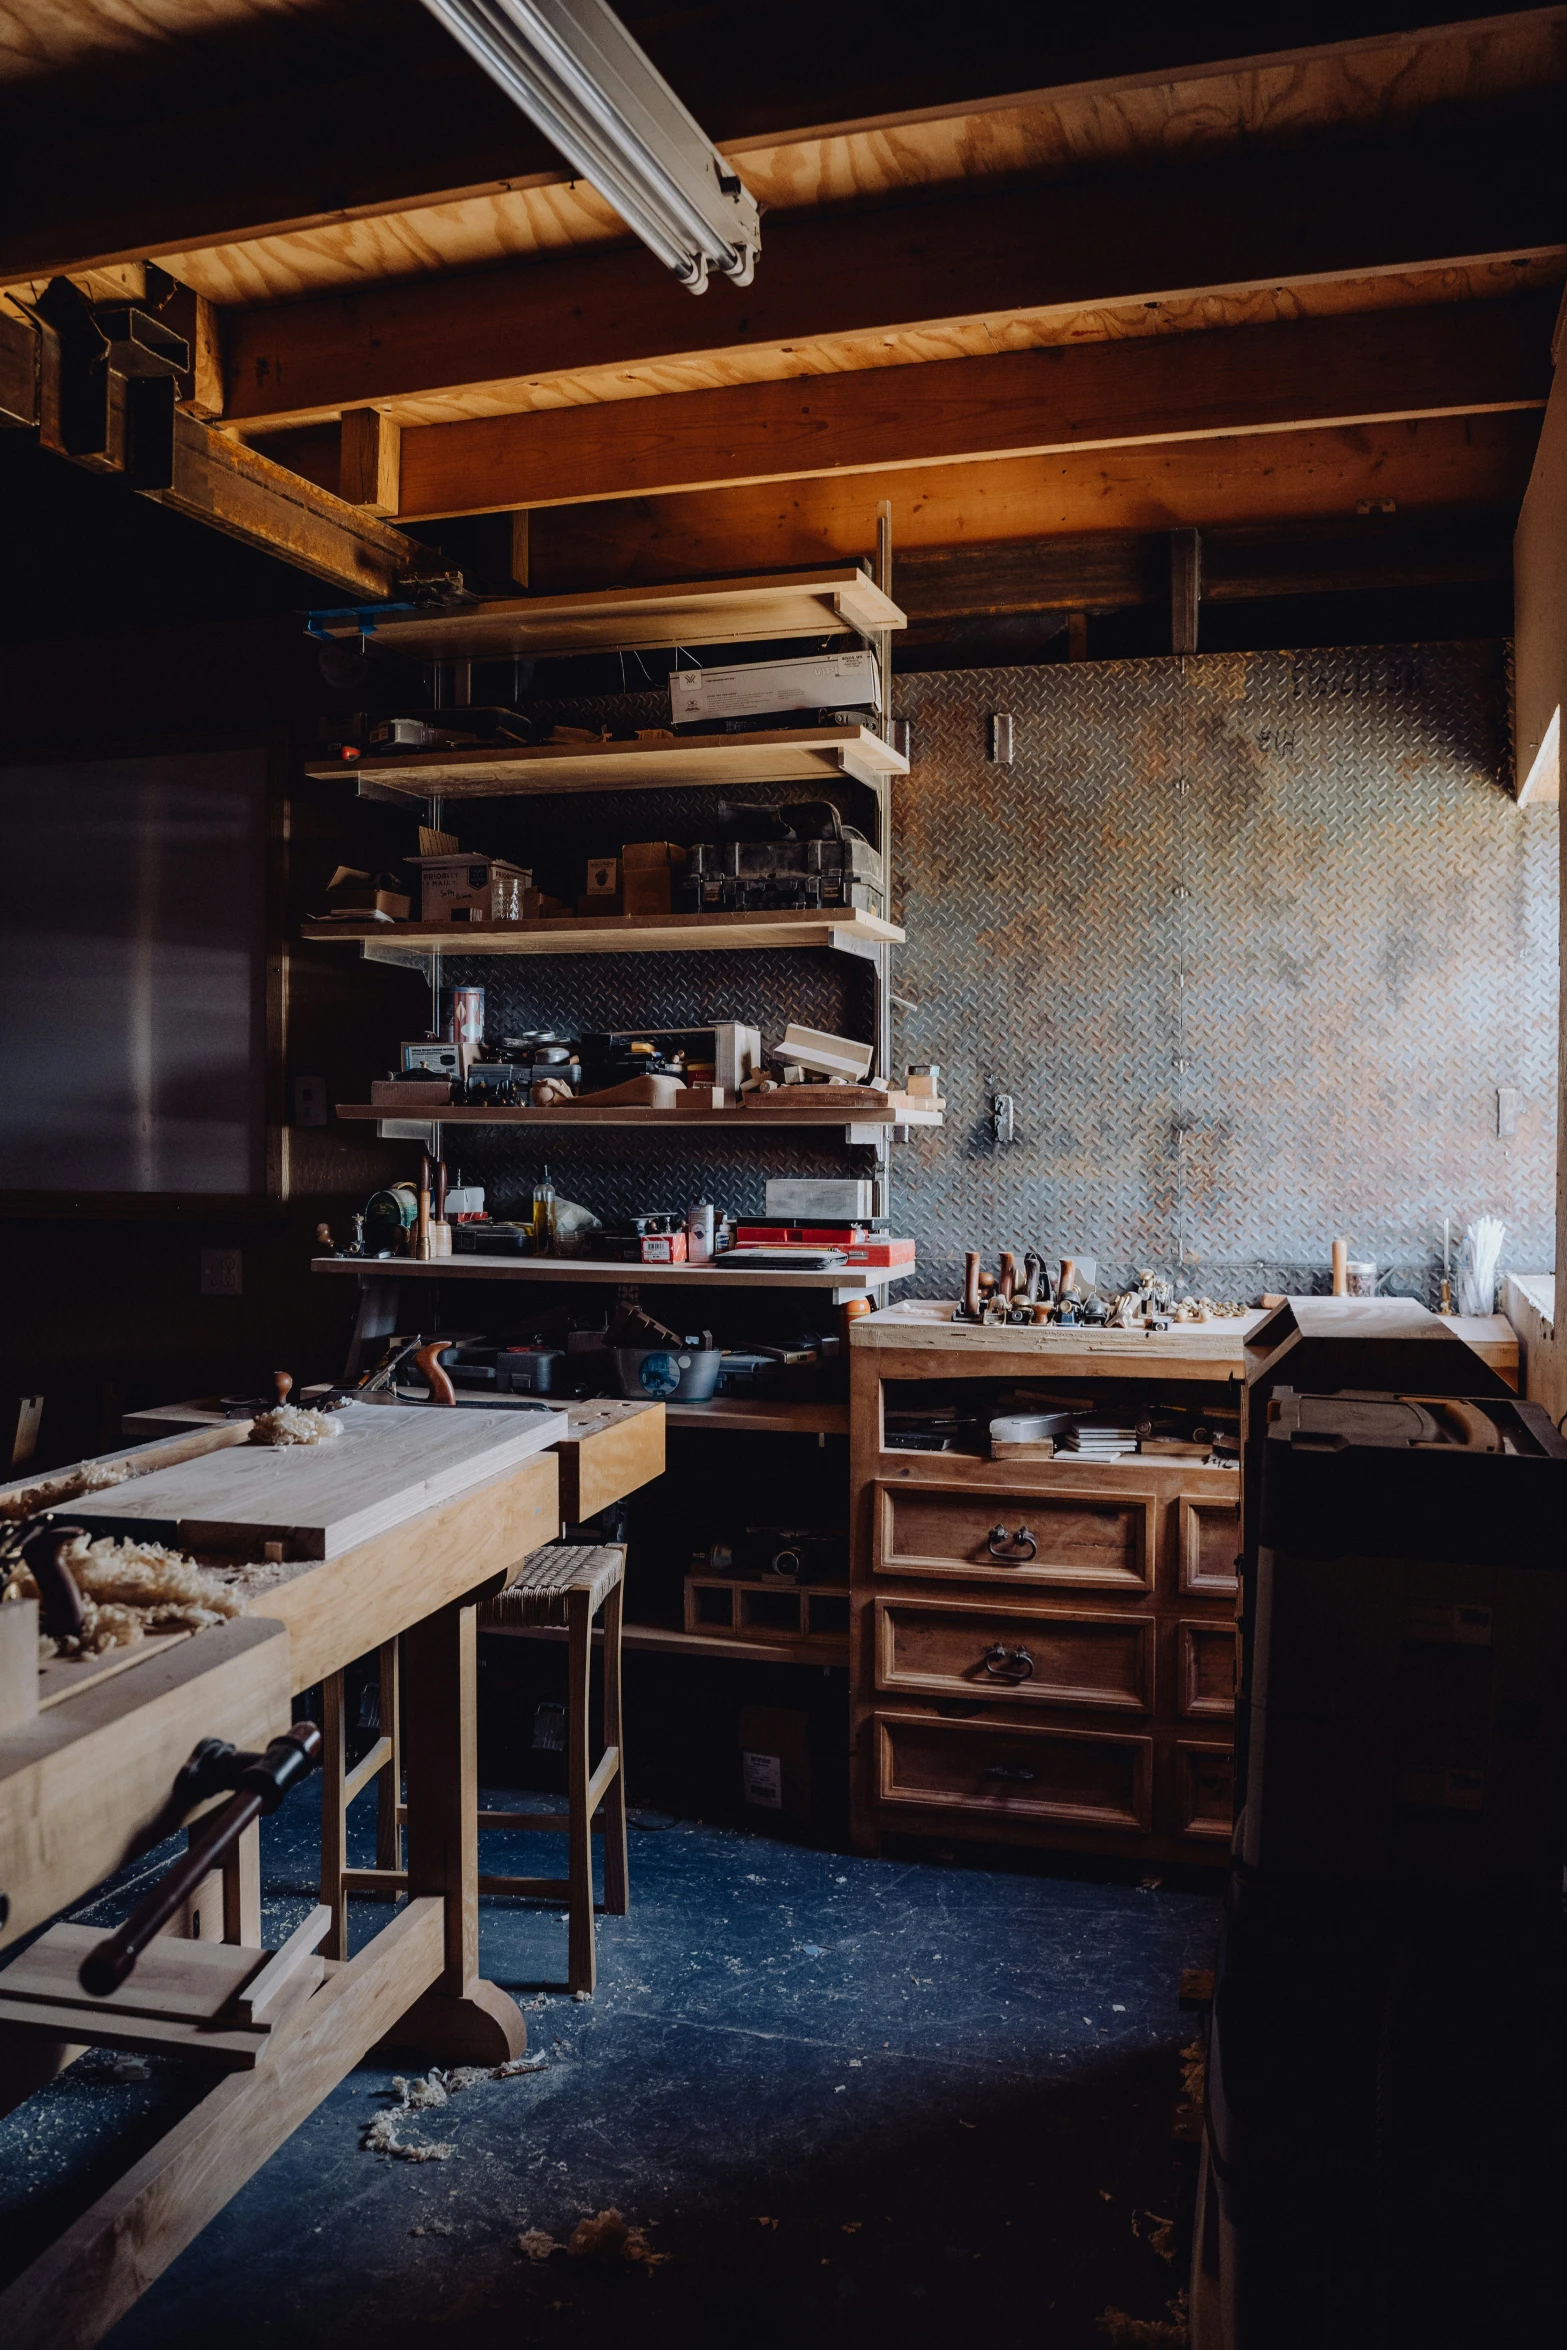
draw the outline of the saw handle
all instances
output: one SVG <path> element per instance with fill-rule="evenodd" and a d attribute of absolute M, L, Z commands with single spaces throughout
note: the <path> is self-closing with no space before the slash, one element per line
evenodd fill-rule
<path fill-rule="evenodd" d="M 20 1542 L 19 1550 L 39 1593 L 39 1630 L 54 1638 L 72 1638 L 81 1632 L 85 1613 L 82 1595 L 69 1568 L 59 1559 L 61 1545 L 75 1538 L 85 1538 L 84 1529 L 48 1519 Z"/>
<path fill-rule="evenodd" d="M 252 1821 L 279 1808 L 289 1790 L 312 1770 L 322 1751 L 322 1734 L 315 1724 L 302 1720 L 270 1743 L 263 1754 L 245 1753 L 209 1741 L 201 1758 L 206 1792 L 225 1785 L 234 1789 L 231 1799 L 201 1822 L 188 1849 L 115 1932 L 86 1954 L 78 1972 L 82 1988 L 93 1997 L 107 1997 L 126 1981 L 141 1953 L 237 1842 Z"/>

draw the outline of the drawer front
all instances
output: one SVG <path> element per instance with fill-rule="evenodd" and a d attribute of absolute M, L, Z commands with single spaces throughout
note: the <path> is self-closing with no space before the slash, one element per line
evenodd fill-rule
<path fill-rule="evenodd" d="M 1234 1781 L 1234 1755 L 1228 1747 L 1211 1747 L 1181 1741 L 1174 1751 L 1177 1821 L 1179 1833 L 1226 1845 L 1233 1831 Z"/>
<path fill-rule="evenodd" d="M 876 1570 L 882 1573 L 1042 1585 L 1073 1585 L 1139 1592 L 1153 1589 L 1158 1501 L 1140 1496 L 978 1491 L 880 1480 L 877 1487 Z"/>
<path fill-rule="evenodd" d="M 1235 1703 L 1238 1628 L 1228 1622 L 1185 1621 L 1177 1625 L 1177 1669 L 1180 1712 L 1187 1716 L 1233 1719 Z"/>
<path fill-rule="evenodd" d="M 1240 1511 L 1238 1498 L 1213 1501 L 1183 1497 L 1179 1504 L 1179 1579 L 1181 1591 L 1219 1596 L 1233 1595 L 1239 1590 L 1235 1562 L 1240 1545 Z"/>
<path fill-rule="evenodd" d="M 980 1722 L 948 1722 L 929 1717 L 880 1713 L 875 1716 L 878 1792 L 882 1804 L 947 1810 L 973 1817 L 1015 1817 L 1076 1827 L 1148 1833 L 1151 1821 L 1152 1740 L 1140 1736 L 1026 1727 L 1000 1727 Z"/>
<path fill-rule="evenodd" d="M 937 1600 L 878 1599 L 875 1604 L 877 1688 L 914 1694 L 1003 1696 L 1012 1701 L 1146 1713 L 1154 1703 L 1154 1619 L 1129 1613 L 1103 1616 L 1034 1607 L 972 1606 Z"/>

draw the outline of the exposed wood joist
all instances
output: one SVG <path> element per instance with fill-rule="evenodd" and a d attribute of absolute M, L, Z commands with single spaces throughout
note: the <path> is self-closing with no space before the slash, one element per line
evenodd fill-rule
<path fill-rule="evenodd" d="M 1563 715 L 1567 700 L 1567 333 L 1559 338 L 1556 374 L 1533 468 L 1519 514 L 1513 552 L 1516 620 L 1514 691 L 1514 730 L 1519 799 L 1543 803 L 1560 799 Z"/>
<path fill-rule="evenodd" d="M 716 576 L 727 570 L 778 570 L 862 556 L 872 546 L 877 502 L 889 499 L 900 561 L 913 549 L 1045 539 L 1062 534 L 1226 526 L 1298 519 L 1355 518 L 1356 511 L 1515 508 L 1528 478 L 1540 424 L 1536 411 L 1370 427 L 1248 435 L 1225 440 L 849 476 L 539 511 L 531 517 L 531 583 L 536 592 Z"/>
<path fill-rule="evenodd" d="M 1511 119 L 1489 119 L 1394 140 L 1227 155 L 1178 170 L 1091 176 L 1023 190 L 986 189 L 866 212 L 781 214 L 767 223 L 767 264 L 749 289 L 718 285 L 700 303 L 624 249 L 395 285 L 227 314 L 225 417 L 256 429 L 315 420 L 373 402 L 407 425 L 528 405 L 528 379 L 609 365 L 632 369 L 666 358 L 764 353 L 770 373 L 788 373 L 789 346 L 832 335 L 911 334 L 970 320 L 1009 342 L 1012 324 L 1061 307 L 1183 299 L 1437 267 L 1465 268 L 1558 253 L 1567 242 L 1567 198 L 1549 150 Z"/>
<path fill-rule="evenodd" d="M 1357 425 L 1543 405 L 1550 388 L 1549 338 L 1558 303 L 1549 291 L 1491 303 L 1478 333 L 1472 306 L 1458 304 L 1136 342 L 1049 349 L 409 429 L 403 439 L 397 512 L 411 518 L 574 503 L 815 476 L 1334 425 Z M 350 411 L 343 424 L 358 431 L 367 411 Z"/>
<path fill-rule="evenodd" d="M 590 192 L 575 188 L 545 143 L 408 0 L 325 0 L 275 9 L 207 0 L 199 43 L 189 39 L 188 9 L 146 0 L 135 12 L 49 6 L 36 55 L 0 49 L 0 86 L 17 79 L 32 103 L 13 109 L 14 189 L 0 237 L 0 282 L 147 254 L 169 255 L 186 281 L 220 301 L 288 298 L 313 286 L 484 264 L 507 254 L 602 242 L 623 232 Z M 1067 27 L 1035 8 L 989 9 L 984 43 L 953 43 L 948 12 L 931 1 L 901 8 L 895 44 L 874 4 L 817 10 L 791 3 L 713 18 L 713 11 L 621 11 L 769 208 L 872 199 L 898 189 L 1008 173 L 1078 170 L 1250 140 L 1392 125 L 1441 104 L 1481 105 L 1564 79 L 1567 13 L 1556 7 L 1457 24 L 1369 26 L 1367 9 L 1270 11 L 1267 59 L 1246 56 L 1257 26 L 1241 9 L 1119 12 L 1114 28 Z M 831 43 L 836 121 L 820 125 L 822 44 Z M 305 70 L 284 71 L 289 43 Z"/>
<path fill-rule="evenodd" d="M 439 571 L 443 566 L 427 547 L 209 426 L 185 410 L 174 411 L 171 478 L 164 487 L 139 493 L 179 513 L 204 523 L 315 576 L 349 596 L 367 601 L 389 597 L 401 581 Z M 0 425 L 37 430 L 44 408 L 40 329 L 30 320 L 0 310 Z M 100 456 L 92 461 L 94 469 L 113 475 Z"/>

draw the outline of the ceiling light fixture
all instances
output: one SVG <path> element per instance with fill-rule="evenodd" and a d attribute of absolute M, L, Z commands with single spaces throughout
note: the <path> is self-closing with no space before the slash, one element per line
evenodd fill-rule
<path fill-rule="evenodd" d="M 604 0 L 423 0 L 426 6 L 690 292 L 703 293 L 710 270 L 726 275 L 739 285 L 750 284 L 761 237 L 756 202 Z"/>

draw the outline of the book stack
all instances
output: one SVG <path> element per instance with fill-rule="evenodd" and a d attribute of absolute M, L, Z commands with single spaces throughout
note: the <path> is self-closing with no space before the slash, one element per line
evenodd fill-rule
<path fill-rule="evenodd" d="M 1135 1427 L 1123 1427 L 1103 1422 L 1077 1421 L 1064 1439 L 1063 1448 L 1069 1455 L 1093 1461 L 1116 1461 L 1137 1455 L 1138 1437 Z"/>

